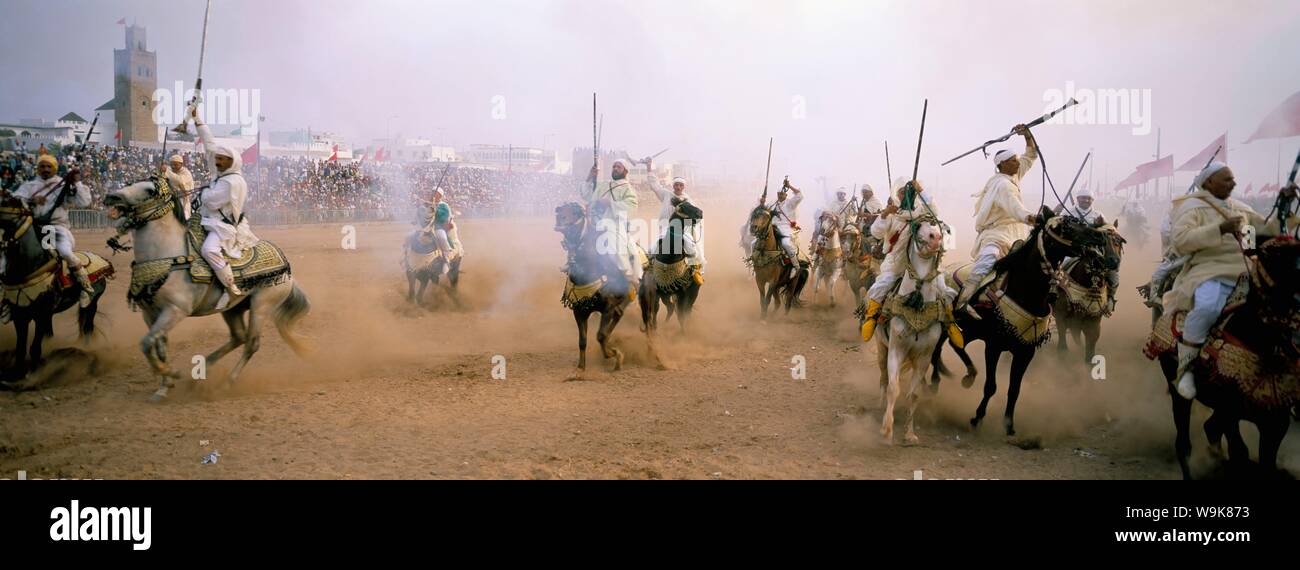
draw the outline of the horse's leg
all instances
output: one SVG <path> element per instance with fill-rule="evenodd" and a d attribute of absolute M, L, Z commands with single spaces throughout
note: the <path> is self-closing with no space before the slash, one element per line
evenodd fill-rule
<path fill-rule="evenodd" d="M 688 335 L 688 322 L 693 311 L 693 305 L 697 298 L 699 291 L 699 286 L 697 285 L 689 288 L 680 295 L 677 302 L 678 308 L 678 320 L 681 332 L 683 336 Z"/>
<path fill-rule="evenodd" d="M 14 324 L 16 332 L 16 346 L 13 354 L 14 364 L 12 371 L 14 377 L 19 378 L 25 375 L 27 367 L 28 335 L 30 320 L 25 314 L 19 315 L 20 310 L 16 308 L 12 308 L 13 313 L 12 320 Z"/>
<path fill-rule="evenodd" d="M 140 347 L 154 372 L 159 376 L 160 384 L 158 390 L 151 396 L 150 400 L 156 402 L 165 398 L 167 394 L 168 382 L 172 379 L 179 377 L 178 373 L 172 371 L 166 362 L 166 336 L 168 331 L 187 316 L 174 306 L 168 304 L 153 317 L 149 330 L 140 341 Z"/>
<path fill-rule="evenodd" d="M 1256 423 L 1259 429 L 1259 465 L 1264 475 L 1269 476 L 1281 475 L 1277 467 L 1277 459 L 1278 451 L 1289 427 L 1290 419 L 1286 411 L 1261 417 Z"/>
<path fill-rule="evenodd" d="M 1001 351 L 999 347 L 988 346 L 986 341 L 985 355 L 986 365 L 986 378 L 983 397 L 977 408 L 976 415 L 970 421 L 971 427 L 977 427 L 986 414 L 988 403 L 991 398 L 996 392 L 996 382 L 997 364 L 1000 357 Z"/>
<path fill-rule="evenodd" d="M 954 350 L 962 361 L 966 368 L 966 372 L 962 379 L 961 383 L 962 387 L 967 389 L 972 386 L 977 375 L 978 371 L 974 364 L 965 347 L 957 348 L 954 345 Z M 965 338 L 967 347 L 973 338 L 969 336 Z M 987 341 L 985 350 L 988 350 Z"/>
<path fill-rule="evenodd" d="M 31 358 L 28 363 L 30 371 L 35 372 L 40 366 L 40 361 L 44 352 L 45 338 L 55 336 L 55 315 L 52 311 L 45 314 L 37 314 L 35 320 L 36 328 L 31 337 Z"/>
<path fill-rule="evenodd" d="M 1085 366 L 1093 366 L 1093 359 L 1096 354 L 1096 346 L 1100 336 L 1100 317 L 1097 317 L 1084 320 L 1081 327 L 1083 332 L 1085 344 Z"/>
<path fill-rule="evenodd" d="M 1004 416 L 1004 425 L 1007 436 L 1015 436 L 1014 423 L 1014 411 L 1023 378 L 1027 369 L 1035 354 L 1035 350 L 1031 348 L 1022 348 L 1012 353 L 1012 362 L 1007 400 Z"/>
<path fill-rule="evenodd" d="M 1234 415 L 1228 415 L 1221 417 L 1217 421 L 1219 428 L 1226 438 L 1228 443 L 1228 458 L 1229 464 L 1236 471 L 1244 473 L 1250 464 L 1250 456 L 1249 449 L 1240 432 L 1240 418 Z M 1263 434 L 1263 426 L 1256 425 L 1260 428 L 1262 442 Z M 1215 415 L 1225 415 L 1216 413 Z"/>
<path fill-rule="evenodd" d="M 773 286 L 771 283 L 766 283 L 760 279 L 756 279 L 756 283 L 758 288 L 760 307 L 761 311 L 760 315 L 760 319 L 766 321 L 768 314 L 768 307 L 770 300 L 770 294 L 767 290 Z"/>
<path fill-rule="evenodd" d="M 425 293 L 432 277 L 426 274 L 427 275 L 421 275 L 419 279 L 420 286 L 416 294 L 416 299 L 418 305 L 423 305 L 425 301 Z"/>
<path fill-rule="evenodd" d="M 830 307 L 834 308 L 836 306 L 835 291 L 836 286 L 840 277 L 840 268 L 836 265 L 832 265 L 831 274 L 828 286 L 828 290 Z"/>
<path fill-rule="evenodd" d="M 919 439 L 914 430 L 914 419 L 922 396 L 926 367 L 924 363 L 928 362 L 923 352 L 908 356 L 912 367 L 911 382 L 907 394 L 906 428 L 903 442 L 910 445 L 919 443 Z M 916 363 L 922 363 L 919 367 Z"/>
<path fill-rule="evenodd" d="M 590 310 L 574 310 L 573 312 L 578 331 L 578 340 L 579 358 L 577 366 L 570 379 L 582 379 L 584 375 L 586 366 L 587 333 Z"/>
<path fill-rule="evenodd" d="M 1068 352 L 1069 338 L 1069 318 L 1061 311 L 1056 321 L 1058 341 L 1057 345 L 1058 355 L 1063 355 Z"/>
<path fill-rule="evenodd" d="M 885 402 L 880 433 L 886 445 L 892 444 L 894 416 L 894 409 L 897 397 L 900 391 L 900 382 L 902 374 L 906 373 L 910 374 L 910 369 L 905 359 L 907 351 L 902 346 L 890 346 L 888 359 L 888 378 L 884 396 Z"/>
<path fill-rule="evenodd" d="M 879 380 L 880 392 L 883 397 L 887 389 L 889 375 L 888 368 L 888 357 L 889 353 L 888 342 L 885 337 L 887 335 L 882 335 L 877 338 L 877 358 L 879 370 Z"/>
<path fill-rule="evenodd" d="M 639 301 L 647 342 L 648 352 L 651 360 L 656 363 L 657 368 L 666 371 L 667 367 L 662 361 L 655 344 L 655 333 L 657 329 L 657 315 L 659 307 L 659 294 L 657 288 L 653 284 L 643 287 L 639 297 Z"/>
<path fill-rule="evenodd" d="M 1193 402 L 1182 397 L 1174 389 L 1173 380 L 1177 367 L 1177 361 L 1171 356 L 1160 356 L 1159 361 L 1171 401 L 1172 413 L 1176 429 L 1175 446 L 1175 453 L 1184 480 L 1192 480 L 1189 462 L 1191 452 L 1190 431 L 1190 416 Z"/>
<path fill-rule="evenodd" d="M 407 301 L 410 303 L 415 303 L 415 282 L 416 280 L 411 271 L 407 269 L 406 273 L 406 277 L 408 282 L 408 288 Z"/>
<path fill-rule="evenodd" d="M 260 324 L 265 311 L 271 308 L 264 305 L 265 299 L 255 297 L 250 299 L 247 305 L 252 308 L 247 311 L 248 317 L 247 327 L 244 336 L 243 353 L 232 369 L 229 376 L 229 384 L 235 384 L 244 367 L 260 348 Z"/>
<path fill-rule="evenodd" d="M 612 371 L 620 371 L 624 361 L 623 352 L 617 348 L 613 346 L 611 337 L 613 329 L 618 323 L 622 316 L 622 311 L 615 307 L 601 313 L 601 319 L 600 326 L 598 330 L 598 341 L 601 347 L 603 355 L 606 359 L 613 358 L 616 360 Z"/>
<path fill-rule="evenodd" d="M 206 356 L 206 363 L 209 365 L 213 364 L 233 350 L 244 344 L 247 335 L 245 323 L 243 318 L 247 310 L 247 304 L 241 304 L 236 308 L 226 312 L 221 315 L 228 327 L 230 338 L 226 343 Z"/>

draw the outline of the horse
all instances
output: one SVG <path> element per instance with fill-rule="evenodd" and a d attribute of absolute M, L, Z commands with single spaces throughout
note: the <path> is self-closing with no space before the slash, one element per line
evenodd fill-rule
<path fill-rule="evenodd" d="M 747 262 L 753 270 L 760 301 L 760 318 L 766 321 L 769 303 L 776 299 L 778 311 L 783 296 L 785 313 L 788 314 L 792 305 L 808 281 L 809 273 L 807 262 L 800 260 L 796 274 L 792 277 L 772 223 L 772 212 L 764 206 L 757 206 L 750 214 L 750 235 L 756 238 L 758 243 Z"/>
<path fill-rule="evenodd" d="M 981 318 L 976 320 L 964 311 L 956 311 L 955 318 L 965 338 L 966 348 L 974 340 L 984 340 L 986 366 L 983 398 L 970 422 L 972 428 L 977 427 L 985 416 L 989 401 L 996 391 L 997 364 L 1002 353 L 1010 352 L 1013 358 L 1004 421 L 1007 436 L 1014 436 L 1014 411 L 1023 377 L 1039 346 L 1049 339 L 1052 326 L 1052 311 L 1060 265 L 1065 257 L 1081 257 L 1090 248 L 1103 248 L 1108 240 L 1106 232 L 1071 217 L 1055 215 L 1044 206 L 1030 235 L 994 264 L 996 279 L 976 293 L 970 302 Z M 962 381 L 963 387 L 970 387 L 978 373 L 965 348 L 953 347 L 967 368 Z M 946 330 L 934 348 L 932 360 L 937 374 L 945 371 L 941 360 L 941 352 L 947 336 Z M 948 269 L 948 277 L 959 286 L 970 263 Z"/>
<path fill-rule="evenodd" d="M 630 285 L 612 255 L 598 253 L 596 244 L 598 235 L 595 220 L 589 218 L 588 213 L 581 204 L 570 202 L 555 208 L 555 230 L 562 235 L 562 245 L 566 252 L 566 285 L 561 300 L 563 305 L 572 310 L 577 325 L 579 357 L 577 367 L 569 379 L 578 380 L 585 378 L 588 319 L 592 313 L 599 312 L 601 316 L 597 337 L 604 359 L 614 359 L 612 371 L 620 371 L 624 362 L 624 353 L 612 342 L 612 333 L 632 301 Z"/>
<path fill-rule="evenodd" d="M 269 318 L 273 321 L 281 337 L 297 355 L 306 356 L 309 348 L 294 335 L 294 328 L 310 309 L 308 297 L 292 278 L 288 263 L 278 248 L 264 240 L 245 254 L 246 259 L 261 260 L 255 268 L 265 269 L 261 279 L 253 279 L 251 271 L 241 285 L 244 295 L 232 296 L 226 308 L 220 310 L 216 308 L 224 291 L 198 253 L 196 214 L 191 220 L 184 217 L 180 196 L 173 193 L 164 178 L 152 177 L 111 192 L 103 200 L 120 232 L 130 231 L 135 245 L 131 288 L 127 298 L 133 307 L 141 309 L 149 329 L 140 342 L 140 348 L 159 380 L 159 388 L 149 397 L 152 402 L 162 401 L 180 374 L 169 367 L 167 355 L 168 332 L 186 317 L 220 314 L 229 329 L 230 340 L 206 356 L 206 364 L 210 366 L 235 349 L 243 346 L 241 357 L 229 373 L 229 384 L 233 385 L 260 345 L 261 322 Z M 206 282 L 194 278 L 206 270 Z M 239 260 L 231 263 L 239 268 Z"/>
<path fill-rule="evenodd" d="M 1197 400 L 1214 411 L 1203 427 L 1212 448 L 1218 450 L 1226 437 L 1230 474 L 1249 464 L 1249 451 L 1239 431 L 1240 420 L 1252 422 L 1259 428 L 1258 463 L 1266 475 L 1286 476 L 1277 469 L 1277 455 L 1290 423 L 1293 410 L 1300 398 L 1300 349 L 1296 349 L 1300 322 L 1300 241 L 1283 235 L 1263 242 L 1257 249 L 1244 252 L 1251 261 L 1229 297 L 1223 314 L 1207 339 L 1200 357 L 1191 365 L 1197 386 Z M 1175 450 L 1183 479 L 1192 479 L 1189 463 L 1191 445 L 1189 432 L 1192 402 L 1176 393 L 1177 365 L 1175 324 L 1182 314 L 1164 314 L 1155 327 L 1143 353 L 1159 362 L 1170 395 L 1176 431 Z"/>
<path fill-rule="evenodd" d="M 944 333 L 944 323 L 951 301 L 936 281 L 944 279 L 939 268 L 943 252 L 943 233 L 936 220 L 922 219 L 907 247 L 907 271 L 899 281 L 897 292 L 886 300 L 881 314 L 888 324 L 884 329 L 884 335 L 877 335 L 881 388 L 885 402 L 880 433 L 887 444 L 892 444 L 895 404 L 903 384 L 907 384 L 907 401 L 905 442 L 912 445 L 920 441 L 914 431 L 914 418 L 919 402 L 925 374 L 935 345 Z"/>
<path fill-rule="evenodd" d="M 33 213 L 20 197 L 0 191 L 0 254 L 4 261 L 4 271 L 0 276 L 4 298 L 16 331 L 16 346 L 14 354 L 14 365 L 5 372 L 6 379 L 16 380 L 37 369 L 42 364 L 44 339 L 53 336 L 53 316 L 79 304 L 81 288 L 66 269 L 64 261 L 55 251 L 42 245 L 43 233 L 35 223 Z M 101 257 L 90 252 L 77 252 L 91 277 L 93 292 L 89 305 L 78 309 L 77 318 L 78 342 L 84 346 L 92 335 L 99 302 L 113 273 L 113 266 Z M 35 322 L 33 339 L 28 347 L 29 325 Z"/>
<path fill-rule="evenodd" d="M 404 242 L 402 265 L 408 284 L 407 301 L 417 305 L 423 304 L 425 290 L 431 282 L 436 288 L 443 275 L 446 266 L 447 294 L 457 306 L 462 306 L 457 291 L 460 269 L 463 257 L 458 250 L 454 252 L 454 259 L 449 263 L 438 248 L 432 231 L 427 227 L 412 233 Z M 420 284 L 417 292 L 416 282 Z"/>
<path fill-rule="evenodd" d="M 688 255 L 684 248 L 682 224 L 694 221 L 686 221 L 674 214 L 665 233 L 660 239 L 654 253 L 649 256 L 649 265 L 641 284 L 638 298 L 651 355 L 664 368 L 655 347 L 653 334 L 657 329 L 657 319 L 660 301 L 667 307 L 667 319 L 671 319 L 675 311 L 681 333 L 685 335 L 688 329 L 688 321 L 702 286 L 696 278 L 695 269 L 687 264 Z M 699 211 L 688 203 L 677 208 L 691 208 L 694 212 Z"/>
<path fill-rule="evenodd" d="M 879 275 L 884 255 L 879 246 L 879 241 L 872 238 L 856 225 L 850 225 L 844 228 L 844 242 L 845 253 L 842 259 L 842 272 L 846 283 L 855 300 L 856 314 L 865 314 L 864 296 Z M 858 330 L 864 322 L 859 317 Z"/>
<path fill-rule="evenodd" d="M 841 224 L 838 216 L 831 212 L 825 210 L 818 221 L 818 229 L 817 236 L 812 245 L 813 255 L 812 271 L 813 275 L 813 283 L 812 302 L 815 303 L 820 285 L 825 284 L 829 294 L 829 307 L 836 307 L 835 294 L 835 288 L 840 276 L 843 251 L 840 238 Z"/>
<path fill-rule="evenodd" d="M 1101 318 L 1110 316 L 1108 283 L 1106 277 L 1109 271 L 1118 271 L 1122 260 L 1124 240 L 1113 225 L 1096 225 L 1106 232 L 1107 240 L 1099 255 L 1091 251 L 1081 257 L 1067 261 L 1062 268 L 1065 277 L 1064 282 L 1058 284 L 1059 293 L 1053 306 L 1057 326 L 1058 340 L 1058 353 L 1063 354 L 1068 350 L 1069 338 L 1072 334 L 1077 343 L 1079 333 L 1083 335 L 1084 355 L 1084 364 L 1091 366 L 1100 334 Z"/>

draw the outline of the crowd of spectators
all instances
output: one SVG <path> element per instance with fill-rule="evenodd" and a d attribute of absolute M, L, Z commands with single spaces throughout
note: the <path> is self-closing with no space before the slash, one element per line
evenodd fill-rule
<path fill-rule="evenodd" d="M 477 217 L 542 214 L 562 203 L 577 198 L 573 177 L 550 173 L 500 170 L 453 163 L 449 168 L 439 163 L 388 163 L 331 161 L 294 157 L 262 157 L 254 164 L 244 166 L 243 172 L 250 189 L 247 208 L 253 211 L 273 210 L 322 211 L 366 210 L 409 211 L 421 200 L 429 200 L 440 179 L 447 200 L 462 217 Z M 166 162 L 160 150 L 132 147 L 90 145 L 79 162 L 84 178 L 97 204 L 107 192 L 144 179 Z M 59 160 L 61 174 L 73 163 L 74 147 L 34 151 L 6 151 L 0 155 L 0 167 L 14 173 L 6 184 L 14 185 L 34 176 L 36 160 L 40 152 L 52 152 Z M 179 152 L 200 187 L 210 179 L 204 157 L 193 152 Z"/>

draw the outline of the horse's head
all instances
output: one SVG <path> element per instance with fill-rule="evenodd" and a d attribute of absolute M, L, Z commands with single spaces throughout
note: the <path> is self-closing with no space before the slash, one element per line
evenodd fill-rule
<path fill-rule="evenodd" d="M 1124 245 L 1127 241 L 1119 234 L 1117 226 L 1102 223 L 1095 226 L 1102 231 L 1106 239 L 1104 244 L 1100 249 L 1101 257 L 1105 264 L 1107 270 L 1115 271 L 1119 269 L 1123 254 Z"/>
<path fill-rule="evenodd" d="M 0 192 L 0 244 L 8 245 L 22 227 L 30 223 L 32 213 L 21 198 L 7 192 Z"/>
<path fill-rule="evenodd" d="M 839 218 L 835 213 L 828 211 L 823 211 L 820 216 L 819 220 L 819 224 L 822 234 L 829 234 L 835 232 L 839 227 Z"/>
<path fill-rule="evenodd" d="M 772 212 L 763 206 L 757 206 L 751 213 L 749 217 L 749 230 L 751 235 L 758 237 L 765 235 L 770 227 L 772 218 Z"/>
<path fill-rule="evenodd" d="M 581 205 L 575 202 L 570 202 L 555 208 L 555 225 L 554 230 L 558 232 L 565 233 L 572 231 L 575 227 L 581 230 L 586 214 L 585 208 Z"/>
<path fill-rule="evenodd" d="M 1251 295 L 1256 302 L 1261 302 L 1260 320 L 1284 323 L 1290 326 L 1300 325 L 1300 309 L 1300 240 L 1284 235 L 1269 239 L 1255 249 L 1246 252 L 1256 260 L 1251 269 L 1252 288 Z"/>
<path fill-rule="evenodd" d="M 917 222 L 912 242 L 920 255 L 924 258 L 930 258 L 944 251 L 944 235 L 942 222 L 928 218 L 924 218 Z"/>
<path fill-rule="evenodd" d="M 176 204 L 169 186 L 164 178 L 154 175 L 148 179 L 139 181 L 108 193 L 103 201 L 108 210 L 108 217 L 113 220 L 119 220 L 128 227 L 138 227 L 172 211 Z"/>
<path fill-rule="evenodd" d="M 1091 251 L 1097 255 L 1107 247 L 1111 239 L 1107 231 L 1072 216 L 1057 216 L 1050 209 L 1042 207 L 1039 216 L 1040 220 L 1034 231 L 1045 234 L 1048 239 L 1044 239 L 1044 249 L 1053 264 L 1058 263 L 1065 257 L 1083 257 Z"/>
<path fill-rule="evenodd" d="M 842 237 L 849 251 L 856 253 L 859 252 L 862 244 L 862 234 L 860 228 L 854 224 L 849 224 L 842 229 Z"/>

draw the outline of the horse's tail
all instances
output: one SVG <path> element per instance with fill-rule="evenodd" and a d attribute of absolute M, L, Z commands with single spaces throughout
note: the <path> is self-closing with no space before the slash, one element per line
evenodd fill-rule
<path fill-rule="evenodd" d="M 293 330 L 298 321 L 310 311 L 310 303 L 307 297 L 295 281 L 289 294 L 276 309 L 274 319 L 279 334 L 295 353 L 301 357 L 307 356 L 311 352 L 311 348 L 301 340 L 294 336 Z"/>

